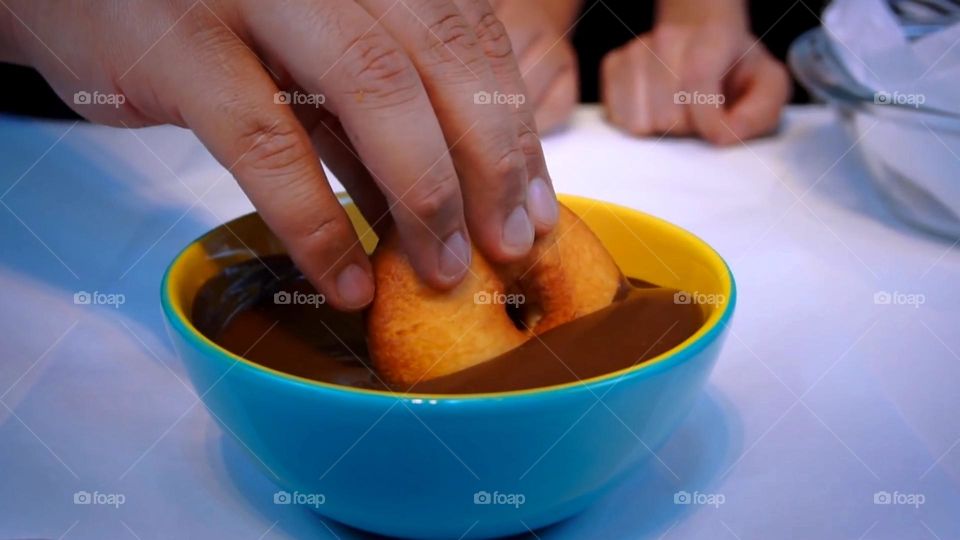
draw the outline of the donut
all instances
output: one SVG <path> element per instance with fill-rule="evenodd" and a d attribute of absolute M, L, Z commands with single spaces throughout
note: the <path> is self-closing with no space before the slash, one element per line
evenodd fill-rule
<path fill-rule="evenodd" d="M 375 369 L 388 384 L 404 390 L 419 382 L 454 373 L 494 358 L 553 328 L 608 306 L 624 288 L 625 279 L 610 254 L 586 224 L 573 212 L 561 205 L 557 224 L 552 232 L 537 239 L 527 257 L 520 261 L 505 265 L 491 264 L 474 246 L 471 266 L 462 282 L 449 291 L 437 291 L 422 283 L 400 247 L 400 241 L 395 229 L 385 233 L 372 256 L 376 293 L 366 318 L 368 351 Z"/>

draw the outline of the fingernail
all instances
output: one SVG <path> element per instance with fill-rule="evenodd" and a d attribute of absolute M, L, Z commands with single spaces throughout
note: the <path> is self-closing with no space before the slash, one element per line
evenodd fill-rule
<path fill-rule="evenodd" d="M 557 222 L 558 216 L 557 202 L 554 194 L 546 182 L 541 177 L 536 177 L 529 183 L 527 201 L 533 219 L 540 225 L 552 226 Z"/>
<path fill-rule="evenodd" d="M 441 276 L 444 280 L 454 281 L 463 275 L 469 266 L 471 261 L 471 249 L 463 233 L 458 231 L 448 236 L 442 245 L 439 260 L 439 269 Z"/>
<path fill-rule="evenodd" d="M 502 246 L 504 250 L 511 254 L 522 255 L 527 253 L 532 245 L 534 238 L 534 229 L 526 210 L 523 206 L 517 206 L 509 215 L 504 223 L 502 235 Z"/>
<path fill-rule="evenodd" d="M 373 298 L 374 289 L 371 277 L 358 264 L 351 264 L 341 271 L 336 280 L 337 292 L 344 306 L 351 308 L 359 308 L 368 304 Z"/>

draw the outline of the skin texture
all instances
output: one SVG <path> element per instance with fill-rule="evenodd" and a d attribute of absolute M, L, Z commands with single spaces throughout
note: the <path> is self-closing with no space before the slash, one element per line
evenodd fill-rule
<path fill-rule="evenodd" d="M 652 31 L 639 36 L 606 56 L 601 67 L 602 100 L 609 121 L 626 132 L 638 136 L 696 136 L 718 145 L 727 145 L 771 133 L 777 127 L 782 109 L 790 97 L 789 74 L 749 32 L 744 0 L 660 0 L 657 4 L 656 22 Z M 569 97 L 576 87 L 575 59 L 568 59 L 570 29 L 579 10 L 583 5 L 583 0 L 500 0 L 494 4 L 514 43 L 526 83 L 534 96 L 545 95 L 549 98 L 534 100 L 538 122 L 544 131 L 558 127 L 566 121 L 573 108 Z M 542 43 L 554 35 L 560 41 L 551 47 Z M 717 99 L 697 96 L 722 96 L 723 104 L 716 105 Z M 684 104 L 681 92 L 691 94 Z"/>
<path fill-rule="evenodd" d="M 477 94 L 526 95 L 507 34 L 486 0 L 287 0 L 267 2 L 256 0 L 87 0 L 72 2 L 49 0 L 7 0 L 0 12 L 0 54 L 4 59 L 35 67 L 77 112 L 96 123 L 132 127 L 167 123 L 190 128 L 235 178 L 306 275 L 335 308 L 360 310 L 374 298 L 371 265 L 326 179 L 318 155 L 334 171 L 376 229 L 394 221 L 404 249 L 421 280 L 435 289 L 450 289 L 462 280 L 470 263 L 472 243 L 490 260 L 509 263 L 527 255 L 536 235 L 550 232 L 557 219 L 556 200 L 537 135 L 531 105 L 478 101 Z M 123 97 L 121 103 L 75 102 L 77 93 Z"/>

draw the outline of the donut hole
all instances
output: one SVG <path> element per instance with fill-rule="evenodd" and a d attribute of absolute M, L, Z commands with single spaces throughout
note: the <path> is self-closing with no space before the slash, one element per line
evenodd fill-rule
<path fill-rule="evenodd" d="M 514 304 L 508 304 L 506 307 L 506 312 L 511 321 L 518 330 L 532 331 L 542 317 L 543 313 L 539 306 L 533 306 Z"/>
<path fill-rule="evenodd" d="M 505 312 L 513 324 L 518 330 L 527 331 L 532 331 L 544 316 L 544 309 L 538 298 L 527 291 L 518 288 L 510 288 L 506 297 L 509 301 L 504 303 Z"/>

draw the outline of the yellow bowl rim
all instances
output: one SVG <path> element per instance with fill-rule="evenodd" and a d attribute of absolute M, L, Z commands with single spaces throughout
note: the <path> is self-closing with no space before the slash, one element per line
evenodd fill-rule
<path fill-rule="evenodd" d="M 643 374 L 652 375 L 690 358 L 720 337 L 731 319 L 736 302 L 736 284 L 726 261 L 707 243 L 692 233 L 672 223 L 642 211 L 604 201 L 574 195 L 558 194 L 560 202 L 568 200 L 598 202 L 611 210 L 639 214 L 644 218 L 672 230 L 678 235 L 691 241 L 725 270 L 721 275 L 721 284 L 727 299 L 723 308 L 713 312 L 696 332 L 678 345 L 644 362 L 609 373 L 567 383 L 512 391 L 459 394 L 431 394 L 408 392 L 392 392 L 351 387 L 310 379 L 276 370 L 240 356 L 222 347 L 208 338 L 195 328 L 180 302 L 174 300 L 174 284 L 171 279 L 172 272 L 181 264 L 189 249 L 212 234 L 219 226 L 204 233 L 191 242 L 178 253 L 165 271 L 161 284 L 161 305 L 168 322 L 187 341 L 209 354 L 222 355 L 270 378 L 347 395 L 364 395 L 372 397 L 409 400 L 414 403 L 427 402 L 431 403 L 506 399 L 510 398 L 543 396 L 547 394 L 579 390 L 593 392 L 602 386 L 618 384 L 622 379 Z M 347 194 L 337 193 L 342 204 L 353 203 Z M 242 219 L 251 214 L 244 214 L 227 223 Z"/>

